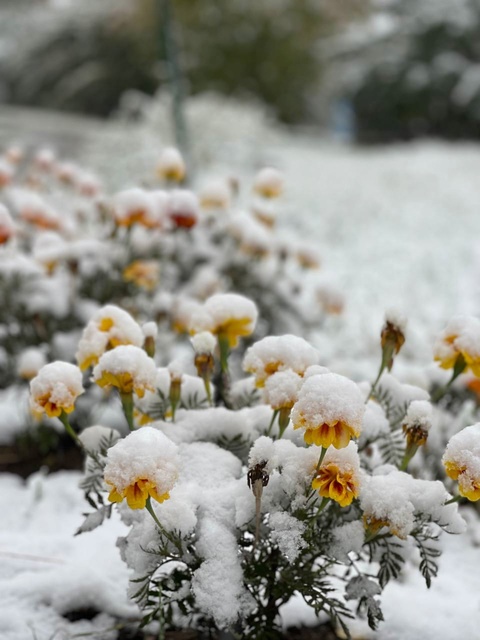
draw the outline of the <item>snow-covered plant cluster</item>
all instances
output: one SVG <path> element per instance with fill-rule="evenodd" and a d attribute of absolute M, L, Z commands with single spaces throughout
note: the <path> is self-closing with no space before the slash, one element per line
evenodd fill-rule
<path fill-rule="evenodd" d="M 122 558 L 131 570 L 129 594 L 138 604 L 140 621 L 163 637 L 167 628 L 193 626 L 206 631 L 221 627 L 245 638 L 278 638 L 283 605 L 300 596 L 317 614 L 324 613 L 349 637 L 348 619 L 364 615 L 373 629 L 383 620 L 380 595 L 387 582 L 400 576 L 405 563 L 416 563 L 428 586 L 436 575 L 440 533 L 461 533 L 465 528 L 456 503 L 463 497 L 474 502 L 480 498 L 480 432 L 478 423 L 453 436 L 442 458 L 450 484 L 417 474 L 415 463 L 439 425 L 437 404 L 448 389 L 437 390 L 435 399 L 418 387 L 402 384 L 389 372 L 405 340 L 405 320 L 389 313 L 380 337 L 381 363 L 376 381 L 358 383 L 323 366 L 321 353 L 304 339 L 290 334 L 264 336 L 248 347 L 237 370 L 239 346 L 254 333 L 261 318 L 253 301 L 237 293 L 216 293 L 195 304 L 188 323 L 192 347 L 166 366 L 160 366 L 160 339 L 151 323 L 144 331 L 126 311 L 112 305 L 96 311 L 84 329 L 77 351 L 78 368 L 64 361 L 45 364 L 31 382 L 31 409 L 59 418 L 85 455 L 85 473 L 82 486 L 91 509 L 78 533 L 85 533 L 101 525 L 116 509 L 130 531 L 117 542 Z M 113 429 L 94 424 L 77 435 L 70 422 L 85 386 L 94 384 L 123 407 L 124 416 Z M 443 349 L 437 352 L 442 366 L 454 367 L 451 382 L 468 366 L 473 370 L 476 344 L 469 319 L 457 319 L 441 339 L 451 347 L 446 360 Z"/>
<path fill-rule="evenodd" d="M 72 361 L 78 347 L 82 370 L 96 360 L 97 351 L 121 345 L 142 346 L 144 331 L 121 315 L 125 312 L 104 307 L 118 304 L 140 321 L 154 320 L 162 338 L 164 365 L 168 361 L 170 345 L 187 341 L 188 333 L 201 326 L 211 331 L 221 322 L 216 310 L 205 307 L 205 301 L 215 293 L 234 290 L 254 300 L 263 314 L 255 334 L 294 332 L 308 335 L 309 327 L 318 326 L 327 315 L 342 311 L 342 295 L 332 292 L 340 302 L 335 308 L 321 299 L 312 276 L 306 284 L 305 271 L 315 273 L 321 262 L 316 248 L 284 235 L 275 227 L 285 181 L 281 172 L 268 166 L 258 172 L 251 183 L 240 184 L 236 177 L 202 178 L 187 189 L 188 169 L 178 150 L 168 147 L 159 153 L 157 164 L 151 166 L 144 186 L 127 187 L 115 193 L 107 193 L 99 177 L 84 167 L 60 159 L 50 149 L 26 150 L 13 145 L 0 156 L 0 292 L 3 302 L 0 312 L 0 387 L 31 378 L 47 360 L 63 359 Z M 87 332 L 79 343 L 80 332 L 87 321 Z"/>

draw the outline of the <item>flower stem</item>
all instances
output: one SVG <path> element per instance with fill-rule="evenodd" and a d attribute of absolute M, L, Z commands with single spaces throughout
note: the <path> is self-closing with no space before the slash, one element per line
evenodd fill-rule
<path fill-rule="evenodd" d="M 285 431 L 289 424 L 290 420 L 291 409 L 289 408 L 281 407 L 279 414 L 279 434 L 278 439 L 281 439 Z"/>
<path fill-rule="evenodd" d="M 133 400 L 133 392 L 120 392 L 120 397 L 124 414 L 129 427 L 130 431 L 134 431 L 135 429 L 133 414 L 133 407 L 134 409 Z"/>
<path fill-rule="evenodd" d="M 319 458 L 315 471 L 314 478 L 315 478 L 319 470 L 324 458 L 327 451 L 327 448 L 326 448 L 322 446 L 322 450 L 320 454 Z"/>
<path fill-rule="evenodd" d="M 228 374 L 228 358 L 230 351 L 230 347 L 227 335 L 218 334 L 218 341 L 220 356 L 220 363 L 222 372 Z"/>
<path fill-rule="evenodd" d="M 464 357 L 460 353 L 455 362 L 451 378 L 445 386 L 437 389 L 431 396 L 431 403 L 437 403 L 445 395 L 452 384 L 460 374 L 464 372 L 467 366 Z"/>
<path fill-rule="evenodd" d="M 83 445 L 80 440 L 77 434 L 69 423 L 68 416 L 65 411 L 62 410 L 62 412 L 59 417 L 60 420 L 65 428 L 65 429 L 68 434 L 81 449 L 84 449 Z"/>
<path fill-rule="evenodd" d="M 268 436 L 270 435 L 272 427 L 273 427 L 275 420 L 279 412 L 279 410 L 274 410 L 272 416 L 270 423 L 265 435 Z"/>
<path fill-rule="evenodd" d="M 459 502 L 462 498 L 464 496 L 458 495 L 453 497 L 444 503 L 444 506 L 447 505 L 457 502 Z"/>

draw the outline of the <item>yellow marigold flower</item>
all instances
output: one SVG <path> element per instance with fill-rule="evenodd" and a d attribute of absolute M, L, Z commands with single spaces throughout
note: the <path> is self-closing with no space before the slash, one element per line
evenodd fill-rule
<path fill-rule="evenodd" d="M 306 341 L 299 337 L 287 334 L 283 336 L 269 336 L 257 342 L 247 350 L 243 363 L 243 369 L 255 376 L 255 383 L 258 388 L 263 388 L 268 378 L 279 371 L 292 371 L 302 377 L 310 366 L 318 364 L 320 356 L 319 352 Z"/>
<path fill-rule="evenodd" d="M 98 311 L 88 324 L 83 332 L 76 355 L 77 362 L 82 371 L 97 364 L 99 359 L 105 352 L 122 345 L 133 345 L 139 347 L 144 343 L 144 335 L 139 325 L 127 312 L 114 305 L 107 305 Z"/>
<path fill-rule="evenodd" d="M 35 378 L 30 381 L 30 402 L 33 413 L 37 415 L 44 413 L 49 417 L 58 417 L 64 412 L 68 414 L 74 410 L 74 405 L 77 397 L 83 393 L 82 374 L 76 366 L 64 362 L 56 361 L 42 367 Z"/>
<path fill-rule="evenodd" d="M 470 369 L 474 375 L 480 377 L 480 320 L 474 317 L 464 316 L 457 316 L 452 319 L 444 330 L 439 336 L 434 347 L 434 358 L 439 364 L 441 368 L 448 369 L 454 368 L 458 366 L 462 367 L 461 371 Z"/>
<path fill-rule="evenodd" d="M 160 271 L 158 263 L 153 260 L 136 260 L 126 267 L 123 271 L 123 279 L 127 282 L 132 282 L 138 286 L 148 291 L 154 290 L 158 284 Z"/>
<path fill-rule="evenodd" d="M 353 500 L 358 497 L 360 486 L 360 463 L 356 444 L 351 441 L 346 448 L 339 450 L 332 449 L 328 451 L 312 482 L 312 488 L 317 491 L 321 497 L 331 499 L 337 502 L 343 507 L 350 505 Z"/>
<path fill-rule="evenodd" d="M 167 181 L 180 183 L 184 180 L 186 173 L 185 163 L 179 151 L 176 148 L 170 147 L 163 150 L 157 164 L 156 172 L 159 178 Z"/>
<path fill-rule="evenodd" d="M 236 346 L 240 337 L 245 337 L 251 335 L 254 331 L 258 315 L 257 307 L 254 302 L 243 296 L 236 294 L 215 294 L 206 300 L 204 307 L 205 314 L 202 317 L 202 324 L 206 322 L 208 326 L 202 326 L 198 329 L 202 331 L 207 330 L 216 335 L 226 340 L 231 348 Z M 192 335 L 198 332 L 194 324 L 191 328 Z"/>
<path fill-rule="evenodd" d="M 109 449 L 104 474 L 105 483 L 111 488 L 108 498 L 110 502 L 120 502 L 125 499 L 130 509 L 140 509 L 145 508 L 148 498 L 152 498 L 160 503 L 170 498 L 170 492 L 174 485 L 178 475 L 178 468 L 177 447 L 170 439 L 161 432 L 151 427 L 146 426 L 132 433 Z"/>
<path fill-rule="evenodd" d="M 93 371 L 93 379 L 100 387 L 116 386 L 121 394 L 129 394 L 133 392 L 140 398 L 144 395 L 146 390 L 155 390 L 156 370 L 154 362 L 141 348 L 131 345 L 117 347 L 103 354 Z"/>
<path fill-rule="evenodd" d="M 291 418 L 295 429 L 305 428 L 304 439 L 308 445 L 313 444 L 327 448 L 331 445 L 338 449 L 347 447 L 351 439 L 359 436 L 361 431 L 363 416 L 365 410 L 364 399 L 356 384 L 344 377 L 334 373 L 327 373 L 310 376 L 304 383 L 299 393 L 299 397 L 292 410 Z"/>
<path fill-rule="evenodd" d="M 471 501 L 476 501 L 480 500 L 480 423 L 476 424 L 465 428 L 451 438 L 448 444 L 444 455 L 442 459 L 447 475 L 454 480 L 458 482 L 459 494 Z"/>
<path fill-rule="evenodd" d="M 255 178 L 253 188 L 254 192 L 265 198 L 276 198 L 280 196 L 284 189 L 284 181 L 283 174 L 276 169 L 268 167 L 258 172 Z"/>

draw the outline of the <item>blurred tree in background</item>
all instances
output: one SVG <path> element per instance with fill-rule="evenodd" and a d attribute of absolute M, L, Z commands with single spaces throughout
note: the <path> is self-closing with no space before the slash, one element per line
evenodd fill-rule
<path fill-rule="evenodd" d="M 384 44 L 382 55 L 373 56 L 353 93 L 353 103 L 356 116 L 359 141 L 380 142 L 411 139 L 423 135 L 443 137 L 450 139 L 480 139 L 480 0 L 439 1 L 432 3 L 424 0 L 406 1 L 394 4 L 390 9 L 393 28 L 388 41 L 397 44 L 389 50 L 388 42 Z"/>
<path fill-rule="evenodd" d="M 0 97 L 4 102 L 70 110 L 105 116 L 117 108 L 122 93 L 129 89 L 135 89 L 150 95 L 165 84 L 167 78 L 161 35 L 160 0 L 126 0 L 98 2 L 87 0 L 80 6 L 76 2 L 61 4 L 25 0 L 17 5 L 17 14 L 24 12 L 23 23 L 14 12 L 14 3 L 9 5 L 8 20 L 0 13 L 0 43 L 13 37 L 15 43 L 0 54 Z M 187 94 L 214 91 L 243 98 L 252 96 L 271 105 L 279 118 L 287 122 L 302 122 L 315 116 L 315 95 L 321 79 L 322 65 L 319 43 L 346 22 L 364 11 L 364 3 L 359 0 L 347 0 L 334 6 L 327 0 L 179 0 L 170 0 L 175 13 L 175 31 L 185 73 Z M 34 5 L 31 17 L 25 9 Z M 22 30 L 30 36 L 22 38 Z"/>

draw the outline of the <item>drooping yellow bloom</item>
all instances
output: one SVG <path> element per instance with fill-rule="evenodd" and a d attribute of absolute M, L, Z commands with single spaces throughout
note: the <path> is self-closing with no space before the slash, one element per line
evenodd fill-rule
<path fill-rule="evenodd" d="M 476 501 L 480 500 L 480 423 L 465 428 L 451 438 L 448 444 L 442 460 L 446 472 L 449 477 L 458 482 L 458 487 L 460 495 L 471 501 Z"/>
<path fill-rule="evenodd" d="M 251 335 L 255 329 L 258 313 L 255 303 L 246 297 L 236 294 L 224 293 L 226 294 L 215 294 L 207 299 L 203 307 L 203 313 L 192 319 L 190 326 L 190 331 L 192 335 L 206 330 L 217 336 L 228 344 L 231 349 L 238 344 L 239 338 Z"/>
<path fill-rule="evenodd" d="M 298 399 L 293 408 L 291 418 L 295 429 L 305 428 L 304 439 L 306 444 L 320 446 L 327 448 L 332 445 L 339 450 L 347 446 L 351 439 L 360 435 L 364 411 L 365 410 L 363 398 L 357 386 L 350 380 L 337 374 L 327 373 L 313 376 L 307 379 L 300 390 Z"/>
<path fill-rule="evenodd" d="M 68 363 L 58 361 L 43 366 L 35 377 L 30 381 L 30 396 L 31 408 L 34 414 L 40 416 L 43 412 L 49 417 L 59 417 L 63 412 L 68 414 L 73 411 L 76 399 L 84 392 L 81 371 L 76 367 Z"/>
<path fill-rule="evenodd" d="M 170 498 L 169 492 L 161 494 L 158 493 L 155 483 L 145 478 L 139 478 L 120 492 L 112 485 L 108 483 L 112 488 L 107 499 L 111 502 L 118 503 L 126 499 L 128 506 L 132 509 L 141 509 L 145 508 L 148 496 L 161 503 Z"/>
<path fill-rule="evenodd" d="M 459 368 L 459 373 L 470 369 L 474 375 L 480 377 L 480 319 L 468 316 L 459 316 L 452 319 L 444 330 L 439 336 L 435 344 L 434 351 L 434 358 L 443 369 L 452 369 Z"/>
<path fill-rule="evenodd" d="M 317 491 L 321 497 L 330 499 L 336 501 L 343 507 L 350 505 L 353 500 L 358 497 L 360 488 L 360 463 L 356 443 L 350 442 L 347 447 L 340 450 L 331 449 L 327 453 L 312 482 L 312 488 Z"/>
<path fill-rule="evenodd" d="M 132 282 L 139 287 L 151 292 L 157 286 L 159 279 L 159 266 L 157 262 L 152 260 L 136 260 L 126 267 L 123 272 L 123 279 L 127 282 Z"/>
<path fill-rule="evenodd" d="M 343 507 L 350 505 L 354 498 L 358 497 L 358 487 L 351 471 L 340 469 L 338 465 L 332 463 L 320 468 L 316 477 L 312 482 L 312 488 L 318 491 L 320 496 L 332 499 L 337 502 Z"/>
<path fill-rule="evenodd" d="M 155 391 L 156 370 L 154 362 L 141 348 L 131 345 L 123 345 L 103 354 L 93 371 L 93 380 L 101 387 L 115 386 L 121 394 L 129 394 L 133 392 L 142 399 L 146 390 Z"/>

